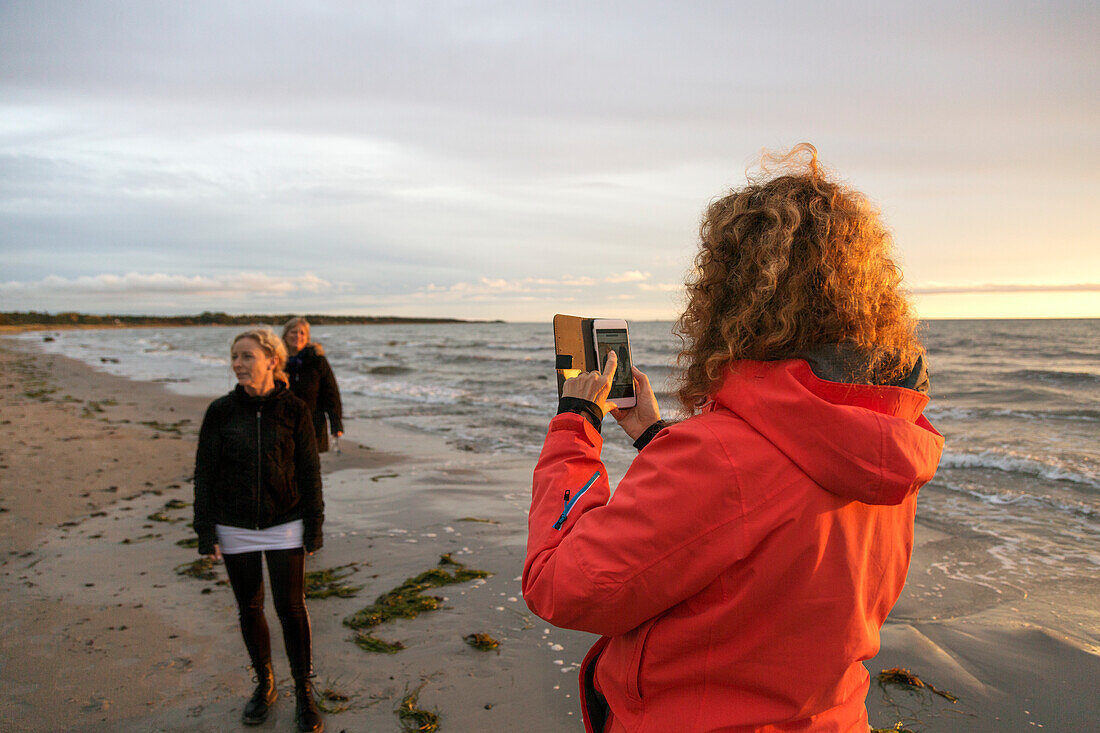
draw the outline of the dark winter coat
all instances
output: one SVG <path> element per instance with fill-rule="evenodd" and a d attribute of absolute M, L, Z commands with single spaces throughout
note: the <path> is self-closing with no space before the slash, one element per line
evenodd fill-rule
<path fill-rule="evenodd" d="M 216 400 L 207 409 L 200 431 L 194 479 L 194 528 L 198 535 L 200 554 L 212 554 L 216 541 L 215 524 L 254 529 L 262 529 L 299 519 L 304 520 L 304 547 L 309 552 L 322 546 L 323 502 L 319 459 L 309 408 L 281 383 L 276 383 L 276 390 L 261 397 L 251 396 L 240 386 L 227 395 Z"/>
<path fill-rule="evenodd" d="M 341 399 L 333 372 L 319 345 L 312 344 L 302 349 L 296 356 L 288 359 L 287 368 L 291 390 L 310 408 L 319 452 L 325 452 L 329 449 L 328 432 L 326 428 L 326 415 L 328 420 L 328 426 L 333 434 L 343 432 Z"/>

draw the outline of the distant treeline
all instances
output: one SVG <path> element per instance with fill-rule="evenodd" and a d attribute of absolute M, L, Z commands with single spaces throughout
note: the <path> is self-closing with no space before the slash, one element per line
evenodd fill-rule
<path fill-rule="evenodd" d="M 103 315 L 66 312 L 53 314 L 44 312 L 29 311 L 25 312 L 0 312 L 0 326 L 177 326 L 200 325 L 251 325 L 259 323 L 280 324 L 299 314 L 256 314 L 232 315 L 221 312 L 206 312 L 196 315 L 171 316 L 127 315 Z M 411 318 L 388 316 L 353 316 L 306 314 L 307 320 L 314 325 L 412 324 L 461 323 L 472 322 L 459 319 L 441 318 Z"/>

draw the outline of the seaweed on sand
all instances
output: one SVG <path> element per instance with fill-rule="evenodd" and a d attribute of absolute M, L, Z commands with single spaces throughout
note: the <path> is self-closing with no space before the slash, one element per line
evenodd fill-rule
<path fill-rule="evenodd" d="M 344 624 L 354 629 L 369 628 L 397 618 L 414 618 L 421 613 L 439 609 L 443 601 L 442 597 L 424 595 L 424 591 L 434 588 L 489 576 L 491 573 L 481 570 L 470 569 L 446 555 L 440 558 L 440 565 L 453 565 L 455 569 L 453 575 L 441 567 L 433 568 L 405 581 L 399 586 L 379 596 L 374 603 L 356 612 L 344 620 Z"/>
<path fill-rule="evenodd" d="M 915 732 L 905 726 L 900 720 L 892 727 L 888 728 L 872 728 L 870 733 L 913 733 Z"/>
<path fill-rule="evenodd" d="M 358 630 L 352 641 L 363 650 L 375 653 L 395 654 L 399 651 L 405 649 L 405 645 L 399 641 L 391 642 L 378 638 L 366 631 Z"/>
<path fill-rule="evenodd" d="M 209 557 L 202 557 L 194 561 L 177 566 L 175 569 L 178 574 L 202 580 L 217 580 L 218 576 L 214 569 L 215 565 L 214 559 Z"/>
<path fill-rule="evenodd" d="M 349 564 L 305 573 L 305 597 L 310 598 L 326 598 L 334 596 L 345 598 L 353 597 L 364 586 L 354 586 L 340 582 L 355 572 L 356 563 Z"/>
<path fill-rule="evenodd" d="M 951 693 L 940 689 L 922 680 L 908 669 L 895 667 L 887 670 L 882 670 L 877 677 L 878 681 L 883 684 L 894 684 L 917 688 L 923 688 L 948 700 L 953 703 L 958 701 L 957 697 Z"/>
<path fill-rule="evenodd" d="M 417 708 L 419 694 L 424 684 L 412 691 L 406 694 L 396 710 L 402 730 L 406 733 L 433 733 L 439 728 L 439 716 L 433 712 Z"/>
<path fill-rule="evenodd" d="M 190 505 L 183 500 L 177 499 L 170 499 L 165 505 L 164 510 L 170 510 L 181 509 L 185 508 Z"/>
<path fill-rule="evenodd" d="M 181 422 L 170 423 L 152 420 L 150 421 L 140 421 L 141 424 L 150 428 L 156 431 L 177 434 L 181 434 Z"/>
<path fill-rule="evenodd" d="M 469 645 L 478 650 L 483 651 L 490 651 L 499 648 L 499 641 L 486 633 L 475 633 L 463 637 L 464 641 Z"/>
<path fill-rule="evenodd" d="M 457 521 L 466 522 L 482 523 L 491 524 L 500 524 L 500 522 L 496 520 L 485 518 L 480 518 L 471 516 L 467 516 L 458 519 Z"/>
<path fill-rule="evenodd" d="M 186 548 L 197 548 L 198 544 L 198 537 L 189 537 L 184 539 L 183 539 L 176 542 L 177 545 Z"/>
<path fill-rule="evenodd" d="M 332 687 L 325 687 L 318 696 L 317 703 L 319 708 L 327 714 L 338 714 L 344 712 L 350 708 L 350 698 L 346 695 L 333 689 Z"/>

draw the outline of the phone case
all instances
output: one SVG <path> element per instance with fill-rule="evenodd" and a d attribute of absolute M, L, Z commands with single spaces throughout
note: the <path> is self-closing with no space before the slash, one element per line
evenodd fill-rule
<path fill-rule="evenodd" d="M 597 368 L 597 361 L 592 332 L 592 324 L 594 319 L 562 314 L 555 314 L 553 324 L 556 358 L 557 392 L 560 400 L 565 380 L 576 376 L 583 371 L 591 371 Z"/>

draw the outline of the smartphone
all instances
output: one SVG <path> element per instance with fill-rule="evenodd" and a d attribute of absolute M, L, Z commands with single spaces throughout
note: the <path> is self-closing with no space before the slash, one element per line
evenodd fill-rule
<path fill-rule="evenodd" d="M 593 338 L 599 369 L 603 370 L 606 363 L 608 353 L 613 350 L 617 353 L 618 363 L 609 394 L 606 401 L 619 409 L 635 407 L 636 399 L 632 370 L 627 321 L 620 319 L 593 319 Z"/>

